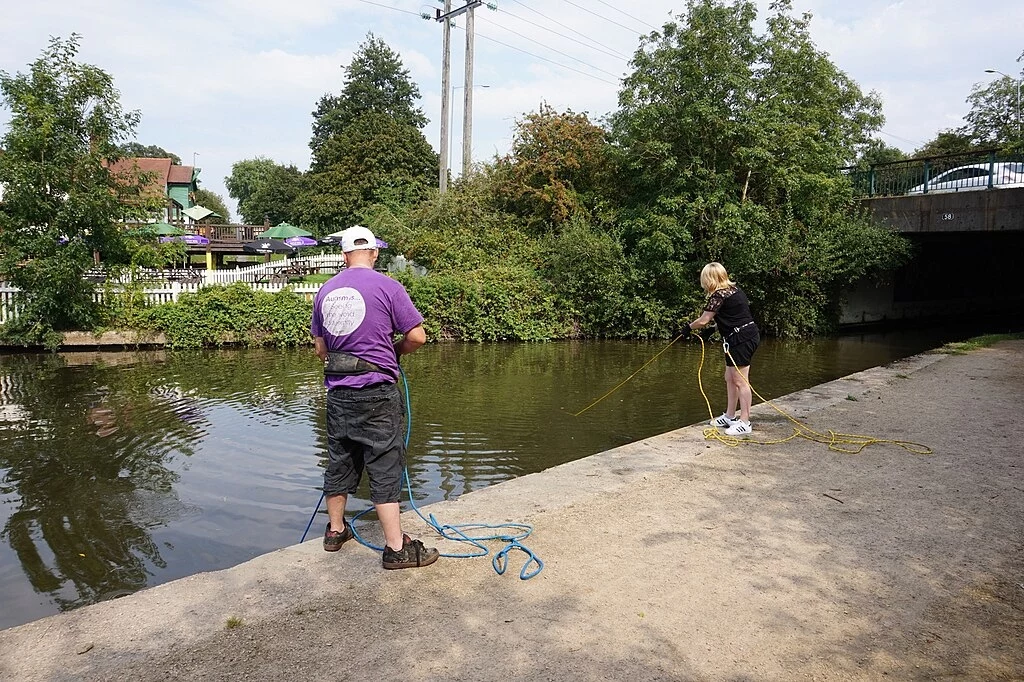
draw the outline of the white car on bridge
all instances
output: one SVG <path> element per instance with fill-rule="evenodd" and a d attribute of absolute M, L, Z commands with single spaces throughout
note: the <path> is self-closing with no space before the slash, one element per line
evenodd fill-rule
<path fill-rule="evenodd" d="M 991 188 L 1024 187 L 1024 162 L 998 162 L 993 164 L 983 163 L 960 166 L 946 171 L 930 179 L 927 185 L 927 193 L 943 193 L 989 189 L 989 178 L 991 173 Z M 925 185 L 921 184 L 910 189 L 907 194 L 925 194 Z"/>

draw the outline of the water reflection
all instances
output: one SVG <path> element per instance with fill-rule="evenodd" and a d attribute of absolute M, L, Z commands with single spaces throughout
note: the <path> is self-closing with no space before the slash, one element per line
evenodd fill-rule
<path fill-rule="evenodd" d="M 150 566 L 166 566 L 148 530 L 183 512 L 173 490 L 177 475 L 166 467 L 173 453 L 188 456 L 201 421 L 185 400 L 174 400 L 174 390 L 136 385 L 136 374 L 102 366 L 75 368 L 58 357 L 39 359 L 21 356 L 4 363 L 2 439 L 0 466 L 4 473 L 1 491 L 6 512 L 0 537 L 9 543 L 34 590 L 48 595 L 61 610 L 141 589 L 147 584 Z M 82 457 L 83 451 L 102 452 L 102 457 Z"/>
<path fill-rule="evenodd" d="M 325 398 L 318 363 L 310 351 L 229 350 L 188 353 L 106 353 L 51 355 L 0 355 L 0 598 L 0 628 L 198 572 L 223 568 L 297 541 L 318 497 L 326 438 L 324 423 Z M 409 379 L 413 420 L 408 469 L 418 503 L 450 498 L 706 418 L 708 411 L 695 383 L 700 345 L 675 346 L 623 387 L 579 417 L 572 416 L 664 348 L 664 343 L 596 342 L 522 345 L 431 345 L 402 362 Z M 942 340 L 928 335 L 894 334 L 763 345 L 751 379 L 769 398 L 930 348 Z M 716 408 L 724 401 L 720 350 L 707 357 L 703 382 Z M 365 484 L 350 506 L 353 513 L 368 506 Z"/>

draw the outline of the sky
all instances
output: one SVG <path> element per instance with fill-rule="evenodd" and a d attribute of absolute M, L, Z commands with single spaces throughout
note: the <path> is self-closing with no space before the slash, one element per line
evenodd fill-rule
<path fill-rule="evenodd" d="M 430 121 L 423 133 L 437 150 L 440 136 L 442 25 L 431 18 L 443 2 L 432 0 L 181 0 L 174 3 L 151 0 L 0 0 L 0 70 L 12 74 L 26 72 L 53 36 L 81 35 L 80 60 L 101 67 L 114 78 L 124 109 L 142 112 L 135 139 L 145 145 L 155 144 L 202 168 L 200 185 L 221 195 L 234 212 L 235 204 L 223 186 L 234 162 L 260 156 L 308 169 L 312 114 L 321 95 L 342 90 L 345 66 L 371 31 L 398 53 L 423 97 L 420 104 Z M 909 153 L 943 130 L 961 125 L 971 87 L 998 77 L 984 72 L 992 68 L 1019 78 L 1024 62 L 1016 62 L 1023 50 L 1024 0 L 856 0 L 792 0 L 796 12 L 810 12 L 812 41 L 865 90 L 879 93 L 886 119 L 880 138 Z M 685 10 L 685 0 L 491 0 L 497 9 L 482 6 L 475 11 L 475 30 L 472 151 L 475 162 L 508 152 L 517 120 L 546 103 L 558 111 L 586 112 L 597 120 L 616 109 L 619 82 L 643 36 Z M 452 34 L 452 170 L 461 172 L 461 128 L 465 51 L 465 17 L 460 17 Z M 0 107 L 0 134 L 5 133 L 10 111 Z M 757 0 L 760 18 L 765 16 L 770 0 Z"/>

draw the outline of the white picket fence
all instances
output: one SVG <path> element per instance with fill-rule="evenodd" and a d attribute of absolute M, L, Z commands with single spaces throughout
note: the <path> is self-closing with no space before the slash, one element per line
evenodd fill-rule
<path fill-rule="evenodd" d="M 167 282 L 144 287 L 143 292 L 148 303 L 153 304 L 176 302 L 182 293 L 193 293 L 208 284 L 198 283 Z M 322 284 L 315 283 L 284 284 L 280 283 L 258 283 L 246 282 L 247 286 L 255 290 L 265 291 L 271 293 L 275 293 L 288 288 L 296 294 L 303 296 L 308 300 L 312 300 Z M 18 313 L 15 303 L 15 295 L 19 290 L 8 283 L 0 283 L 0 325 L 16 318 Z M 104 289 L 97 289 L 93 295 L 94 302 L 102 303 L 104 298 Z"/>
<path fill-rule="evenodd" d="M 14 299 L 18 289 L 4 282 L 0 282 L 0 324 L 3 324 L 12 319 L 17 315 L 17 311 Z"/>
<path fill-rule="evenodd" d="M 203 273 L 205 283 L 211 285 L 223 285 L 241 281 L 250 282 L 263 276 L 272 274 L 282 269 L 296 266 L 323 271 L 340 271 L 344 266 L 343 257 L 339 254 L 317 254 L 319 255 L 302 256 L 281 260 L 277 260 L 225 270 L 208 270 Z"/>
<path fill-rule="evenodd" d="M 240 282 L 253 289 L 275 293 L 287 288 L 309 300 L 313 299 L 322 284 L 318 283 L 303 283 L 289 284 L 278 282 L 255 281 L 265 279 L 282 269 L 300 266 L 310 270 L 316 269 L 322 272 L 340 271 L 345 265 L 341 254 L 320 254 L 273 261 L 227 270 L 203 271 L 168 271 L 150 270 L 135 273 L 146 278 L 148 282 L 143 290 L 148 303 L 156 304 L 177 301 L 181 293 L 194 292 L 205 286 L 225 286 Z M 14 299 L 18 290 L 8 283 L 0 282 L 0 325 L 16 317 L 18 312 Z M 388 267 L 388 272 L 410 271 L 417 276 L 424 276 L 427 270 L 399 255 Z M 94 300 L 99 303 L 104 299 L 103 287 L 98 287 L 94 294 Z M 202 281 L 170 281 L 167 277 L 181 278 L 186 275 Z M 116 290 L 118 282 L 111 280 L 105 281 Z M 105 279 L 104 271 L 96 270 L 100 279 Z"/>

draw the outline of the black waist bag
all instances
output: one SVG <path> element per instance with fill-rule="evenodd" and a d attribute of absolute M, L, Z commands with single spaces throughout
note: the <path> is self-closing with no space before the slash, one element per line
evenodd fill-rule
<path fill-rule="evenodd" d="M 324 365 L 324 373 L 328 375 L 337 376 L 347 376 L 358 375 L 373 372 L 383 372 L 382 368 L 375 364 L 347 353 L 338 351 L 339 352 L 329 352 L 328 357 Z"/>

